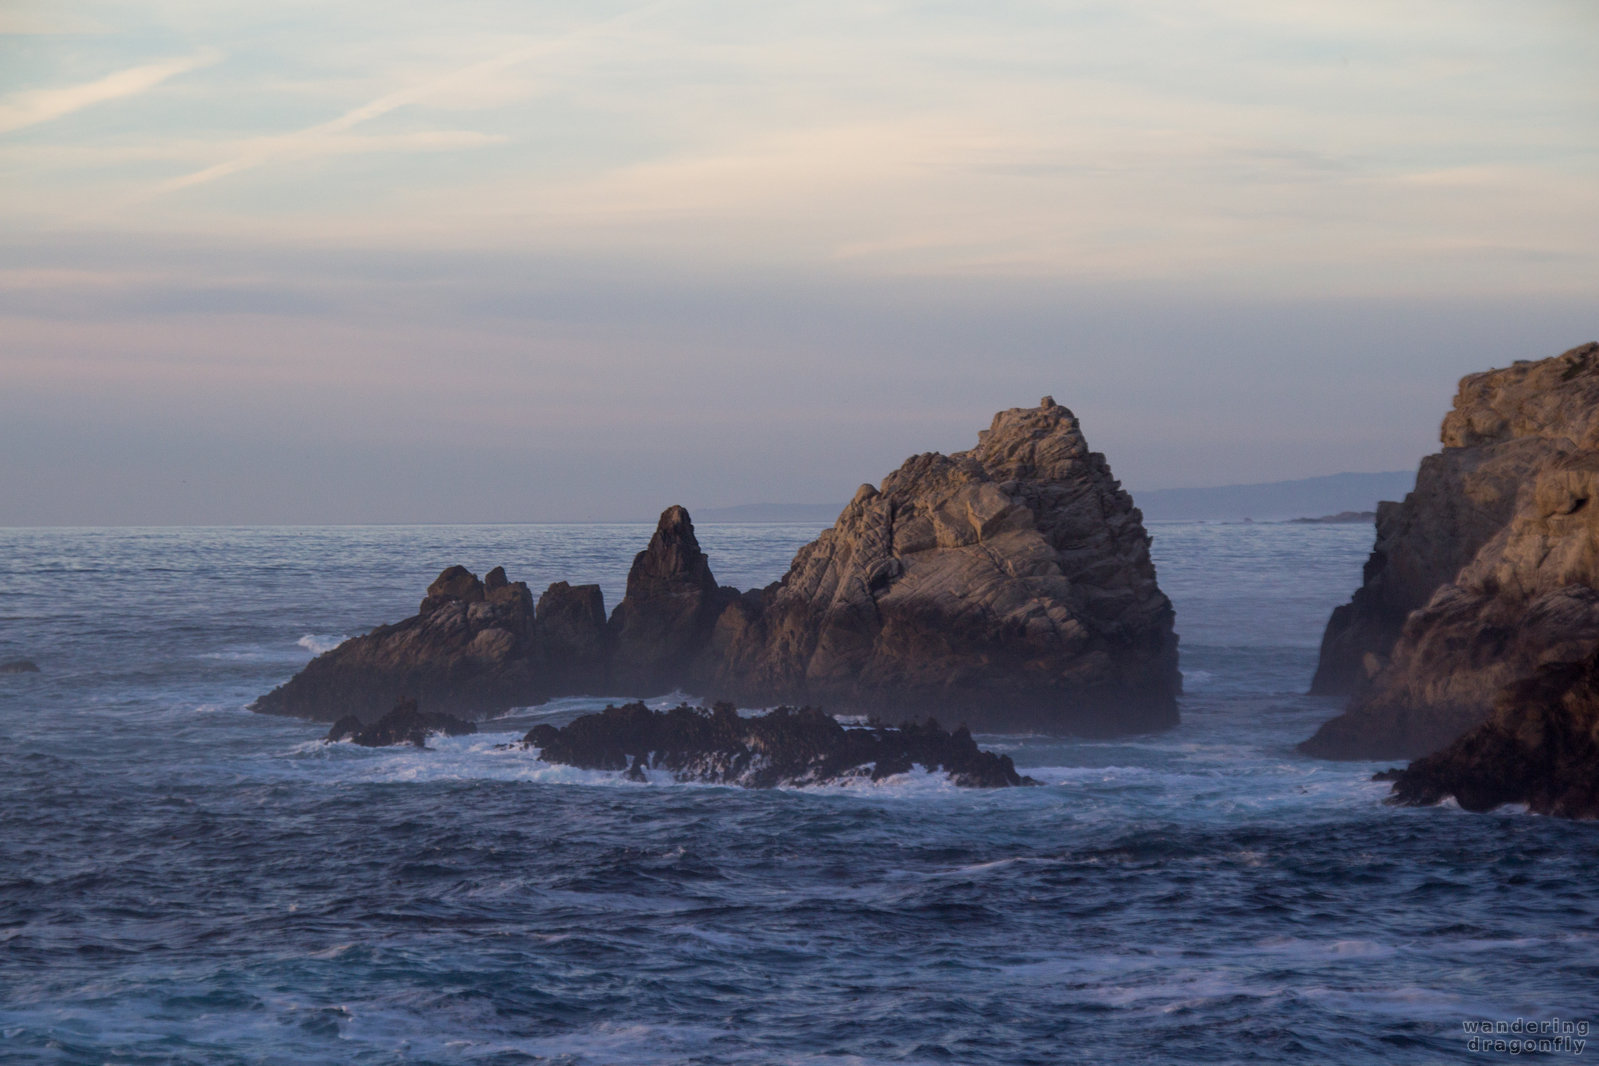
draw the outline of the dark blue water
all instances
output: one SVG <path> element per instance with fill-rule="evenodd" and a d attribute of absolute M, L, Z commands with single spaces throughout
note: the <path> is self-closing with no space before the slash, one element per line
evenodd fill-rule
<path fill-rule="evenodd" d="M 568 716 L 604 701 L 571 701 L 519 714 L 422 752 L 321 745 L 322 725 L 248 715 L 241 707 L 337 639 L 413 612 L 425 583 L 446 564 L 506 565 L 514 580 L 600 580 L 611 604 L 649 526 L 0 531 L 0 657 L 34 657 L 44 672 L 0 678 L 0 1061 L 80 1063 L 704 1063 L 1426 1062 L 1472 1060 L 1463 1020 L 1599 1019 L 1599 828 L 1525 814 L 1387 809 L 1368 765 L 1316 763 L 1291 750 L 1333 707 L 1304 696 L 1324 615 L 1354 587 L 1371 535 L 1362 527 L 1155 525 L 1160 580 L 1176 603 L 1188 689 L 1179 730 L 1110 743 L 986 737 L 1047 786 L 992 792 L 960 791 L 918 773 L 875 785 L 766 792 L 651 782 L 550 767 L 524 752 L 493 750 L 540 718 Z M 720 579 L 748 587 L 777 577 L 812 528 L 707 526 L 700 531 Z"/>

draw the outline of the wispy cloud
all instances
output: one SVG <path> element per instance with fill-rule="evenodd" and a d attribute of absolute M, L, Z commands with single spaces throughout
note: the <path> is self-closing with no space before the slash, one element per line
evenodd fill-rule
<path fill-rule="evenodd" d="M 287 134 L 258 138 L 235 157 L 163 183 L 151 192 L 153 196 L 203 184 L 283 158 L 297 159 L 342 152 L 341 136 L 358 125 L 438 95 L 460 92 L 485 83 L 508 69 L 568 47 L 587 38 L 623 27 L 669 2 L 661 0 L 559 35 L 511 49 L 489 58 L 380 96 L 331 120 Z"/>
<path fill-rule="evenodd" d="M 25 90 L 0 99 L 0 134 L 51 121 L 93 105 L 140 94 L 171 78 L 217 62 L 221 57 L 219 52 L 206 50 L 189 57 L 126 69 L 89 83 L 64 88 Z"/>

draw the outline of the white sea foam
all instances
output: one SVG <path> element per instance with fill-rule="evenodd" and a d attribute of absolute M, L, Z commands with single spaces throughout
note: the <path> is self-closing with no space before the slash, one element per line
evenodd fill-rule
<path fill-rule="evenodd" d="M 620 771 L 583 769 L 544 761 L 538 748 L 524 748 L 517 732 L 481 732 L 461 737 L 430 735 L 425 750 L 403 745 L 368 749 L 347 741 L 334 743 L 314 738 L 294 745 L 273 759 L 279 769 L 293 776 L 330 777 L 372 783 L 419 783 L 485 780 L 629 788 L 742 788 L 738 785 L 678 780 L 670 771 L 657 768 L 644 769 L 644 781 L 633 780 Z M 976 795 L 990 790 L 965 789 L 954 784 L 944 772 L 931 772 L 917 763 L 910 771 L 874 781 L 867 775 L 849 776 L 822 783 L 783 784 L 777 790 L 786 792 L 855 795 L 863 797 L 917 799 L 931 796 Z"/>
<path fill-rule="evenodd" d="M 305 634 L 296 641 L 296 645 L 309 652 L 314 656 L 323 654 L 334 649 L 350 638 L 346 635 Z"/>

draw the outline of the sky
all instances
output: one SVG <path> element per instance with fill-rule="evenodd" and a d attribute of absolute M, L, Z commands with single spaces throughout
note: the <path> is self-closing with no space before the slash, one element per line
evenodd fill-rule
<path fill-rule="evenodd" d="M 839 501 L 917 452 L 969 448 L 996 410 L 1057 398 L 1132 491 L 1411 468 L 1429 450 L 1460 375 L 1599 339 L 1599 8 L 1589 0 L 1155 0 L 950 3 L 488 0 L 474 4 L 199 0 L 0 0 L 0 525 L 648 520 L 665 507 Z"/>

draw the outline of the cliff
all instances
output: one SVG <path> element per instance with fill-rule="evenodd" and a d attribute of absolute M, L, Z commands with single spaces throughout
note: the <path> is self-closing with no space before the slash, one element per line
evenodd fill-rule
<path fill-rule="evenodd" d="M 256 703 L 256 710 L 332 720 L 351 714 L 368 722 L 407 697 L 429 710 L 479 716 L 561 695 L 686 691 L 749 705 L 823 703 L 829 710 L 918 719 L 933 715 L 983 728 L 1102 734 L 1146 731 L 1175 725 L 1180 678 L 1171 604 L 1159 590 L 1140 513 L 1112 476 L 1103 456 L 1089 450 L 1073 414 L 1047 397 L 1039 407 L 1001 412 L 969 452 L 916 455 L 876 487 L 863 486 L 832 528 L 800 550 L 784 579 L 766 589 L 746 592 L 718 585 L 684 508 L 670 507 L 629 572 L 626 595 L 607 622 L 597 587 L 552 584 L 534 609 L 525 584 L 508 585 L 501 570 L 482 583 L 459 566 L 441 573 L 415 617 L 344 643 Z"/>
<path fill-rule="evenodd" d="M 1443 451 L 1423 459 L 1415 490 L 1400 504 L 1384 503 L 1378 511 L 1376 543 L 1360 590 L 1331 616 L 1312 691 L 1352 694 L 1346 713 L 1324 725 L 1301 749 L 1332 758 L 1414 758 L 1445 745 L 1486 719 L 1500 690 L 1547 662 L 1580 659 L 1599 638 L 1599 558 L 1594 549 L 1599 510 L 1588 508 L 1599 473 L 1599 345 L 1589 344 L 1553 358 L 1466 377 L 1442 428 Z"/>

